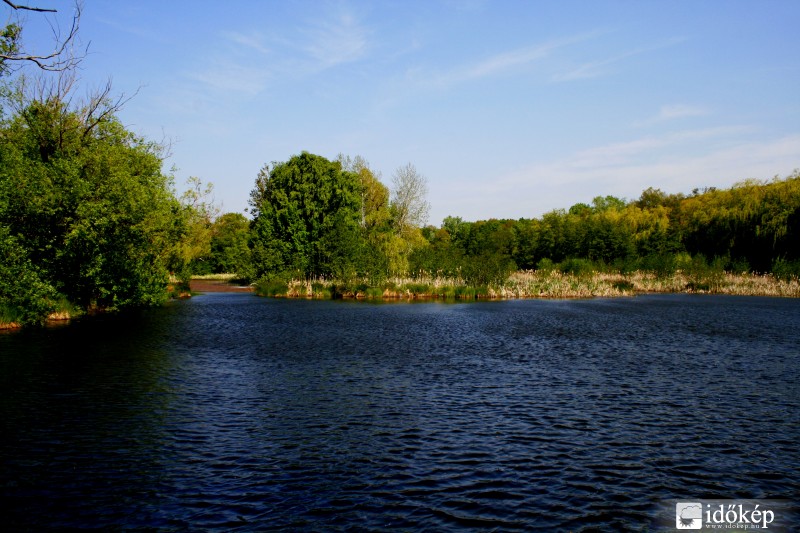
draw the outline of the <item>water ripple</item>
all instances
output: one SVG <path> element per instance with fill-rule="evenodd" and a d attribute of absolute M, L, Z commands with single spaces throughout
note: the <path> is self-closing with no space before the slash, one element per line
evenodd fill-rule
<path fill-rule="evenodd" d="M 800 304 L 789 300 L 670 296 L 616 300 L 495 302 L 474 304 L 379 304 L 266 300 L 243 294 L 206 295 L 154 312 L 88 321 L 55 330 L 0 336 L 1 496 L 13 511 L 3 522 L 19 530 L 84 527 L 182 530 L 496 530 L 641 530 L 651 526 L 658 501 L 673 498 L 798 498 L 800 494 L 800 367 Z"/>

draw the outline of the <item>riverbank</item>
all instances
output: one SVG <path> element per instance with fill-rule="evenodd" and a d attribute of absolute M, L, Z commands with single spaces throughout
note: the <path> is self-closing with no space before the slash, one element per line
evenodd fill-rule
<path fill-rule="evenodd" d="M 57 311 L 49 315 L 46 320 L 45 323 L 49 325 L 68 322 L 74 317 L 69 311 Z M 23 323 L 12 320 L 0 320 L 0 331 L 11 330 L 22 329 Z"/>
<path fill-rule="evenodd" d="M 424 300 L 524 299 L 534 298 L 553 299 L 630 297 L 639 294 L 664 293 L 713 294 L 800 298 L 800 281 L 796 278 L 783 279 L 770 275 L 712 272 L 701 275 L 680 271 L 666 275 L 659 275 L 652 272 L 571 274 L 553 270 L 515 271 L 503 285 L 470 286 L 461 280 L 443 277 L 393 278 L 375 287 L 363 282 L 345 282 L 324 279 L 259 282 L 246 286 L 232 275 L 221 275 L 192 278 L 188 289 L 174 290 L 174 297 L 185 298 L 197 293 L 224 292 L 253 292 L 259 296 L 306 299 Z M 76 316 L 73 309 L 65 308 L 50 315 L 46 322 L 50 324 L 69 321 Z M 0 318 L 0 330 L 14 330 L 23 326 L 20 322 L 10 317 L 5 319 Z"/>
<path fill-rule="evenodd" d="M 800 298 L 800 282 L 796 278 L 780 279 L 770 275 L 718 272 L 701 275 L 680 271 L 667 275 L 659 275 L 651 272 L 574 274 L 551 271 L 519 271 L 511 275 L 503 285 L 473 287 L 457 279 L 437 277 L 421 277 L 414 279 L 393 278 L 378 286 L 358 282 L 346 283 L 328 280 L 292 280 L 288 282 L 256 282 L 254 289 L 257 295 L 275 297 L 322 299 L 339 298 L 396 300 L 401 299 L 504 299 L 622 297 L 653 293 L 720 294 Z"/>
<path fill-rule="evenodd" d="M 243 280 L 234 274 L 212 274 L 208 275 L 193 276 L 189 282 L 186 297 L 199 293 L 218 292 L 253 292 L 256 288 L 252 285 L 248 284 Z"/>
<path fill-rule="evenodd" d="M 192 279 L 189 284 L 191 293 L 226 292 L 252 292 L 255 290 L 253 286 L 249 285 L 244 285 L 223 280 Z"/>

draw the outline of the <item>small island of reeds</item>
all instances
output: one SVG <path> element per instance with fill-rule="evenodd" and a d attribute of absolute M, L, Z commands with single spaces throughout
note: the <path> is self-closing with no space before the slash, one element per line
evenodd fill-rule
<path fill-rule="evenodd" d="M 702 273 L 679 271 L 667 275 L 644 271 L 624 273 L 610 272 L 565 273 L 557 269 L 513 272 L 504 283 L 470 287 L 464 280 L 426 276 L 415 278 L 394 278 L 376 286 L 363 282 L 346 282 L 318 279 L 313 280 L 261 281 L 254 284 L 253 289 L 257 295 L 278 298 L 396 300 L 456 300 L 553 298 L 551 299 L 628 297 L 640 294 L 662 293 L 715 294 L 749 296 L 800 297 L 800 281 L 796 278 L 782 279 L 771 274 L 735 273 L 722 271 Z"/>

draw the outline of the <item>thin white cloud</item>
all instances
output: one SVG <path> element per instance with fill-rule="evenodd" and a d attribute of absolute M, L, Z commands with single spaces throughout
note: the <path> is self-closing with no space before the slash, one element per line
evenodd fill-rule
<path fill-rule="evenodd" d="M 188 72 L 185 74 L 188 79 L 202 84 L 213 90 L 228 93 L 236 93 L 251 96 L 255 96 L 266 88 L 270 75 L 267 69 L 248 64 L 238 64 L 229 59 L 211 60 L 209 65 L 205 69 Z"/>
<path fill-rule="evenodd" d="M 213 91 L 220 91 L 255 96 L 265 90 L 271 81 L 277 78 L 294 79 L 363 58 L 368 48 L 368 31 L 353 14 L 343 9 L 332 13 L 327 12 L 297 28 L 291 38 L 276 33 L 268 38 L 261 31 L 225 31 L 219 33 L 216 51 L 204 58 L 195 69 L 183 73 L 186 79 L 199 83 Z"/>
<path fill-rule="evenodd" d="M 613 72 L 609 67 L 614 64 L 631 57 L 672 46 L 687 40 L 683 38 L 675 38 L 662 43 L 652 46 L 633 49 L 602 60 L 593 61 L 582 64 L 565 71 L 554 74 L 551 79 L 554 82 L 563 82 L 595 78 L 607 75 Z"/>
<path fill-rule="evenodd" d="M 636 158 L 645 157 L 653 157 L 656 150 L 669 148 L 712 139 L 723 139 L 748 132 L 752 128 L 737 125 L 670 132 L 659 136 L 649 136 L 638 139 L 595 147 L 577 152 L 565 165 L 574 168 L 587 168 L 610 167 L 628 163 Z"/>
<path fill-rule="evenodd" d="M 700 106 L 683 104 L 671 104 L 662 106 L 657 114 L 645 120 L 633 123 L 636 127 L 650 126 L 676 120 L 687 118 L 707 116 L 712 113 L 708 108 Z"/>
<path fill-rule="evenodd" d="M 335 14 L 321 18 L 311 22 L 299 30 L 304 39 L 300 48 L 314 60 L 319 68 L 328 68 L 362 59 L 368 50 L 368 30 L 353 13 L 342 11 Z"/>
<path fill-rule="evenodd" d="M 536 217 L 554 209 L 568 208 L 575 203 L 588 201 L 595 196 L 609 194 L 630 199 L 637 198 L 647 187 L 657 187 L 669 193 L 687 193 L 694 189 L 709 186 L 728 187 L 741 180 L 750 178 L 769 179 L 775 176 L 785 177 L 797 169 L 800 158 L 800 134 L 791 134 L 782 137 L 759 140 L 736 140 L 723 146 L 711 145 L 707 151 L 691 155 L 673 152 L 659 153 L 656 147 L 671 144 L 663 139 L 640 140 L 613 145 L 619 153 L 649 154 L 643 158 L 619 156 L 616 160 L 606 159 L 607 164 L 588 166 L 585 154 L 606 152 L 607 157 L 615 156 L 611 146 L 587 150 L 568 158 L 534 164 L 473 187 L 454 190 L 448 188 L 448 194 L 440 200 L 432 198 L 432 203 L 444 213 L 455 212 L 469 220 L 484 219 L 492 216 L 509 218 Z M 684 139 L 711 137 L 713 131 L 686 132 Z"/>
<path fill-rule="evenodd" d="M 555 40 L 544 43 L 502 52 L 473 63 L 447 70 L 438 75 L 425 76 L 427 83 L 441 87 L 446 87 L 457 84 L 506 73 L 526 68 L 535 63 L 548 57 L 557 50 L 573 44 L 597 37 L 601 33 L 596 31 Z M 423 73 L 418 70 L 412 72 L 412 77 L 419 77 Z"/>
<path fill-rule="evenodd" d="M 170 40 L 158 32 L 150 28 L 130 23 L 130 18 L 126 19 L 124 23 L 118 20 L 99 16 L 95 16 L 93 20 L 101 24 L 108 26 L 116 31 L 132 35 L 139 38 L 155 42 L 166 43 Z"/>
<path fill-rule="evenodd" d="M 688 117 L 704 116 L 709 114 L 709 110 L 702 107 L 679 104 L 662 106 L 660 112 L 656 118 L 660 121 L 665 121 Z"/>
<path fill-rule="evenodd" d="M 264 36 L 258 32 L 244 33 L 232 31 L 230 32 L 224 32 L 222 35 L 232 43 L 245 48 L 244 52 L 254 51 L 264 55 L 270 54 L 270 49 L 266 46 Z"/>

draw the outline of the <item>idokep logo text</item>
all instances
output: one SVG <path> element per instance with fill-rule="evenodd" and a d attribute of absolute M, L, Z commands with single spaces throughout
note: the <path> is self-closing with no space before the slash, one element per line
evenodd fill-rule
<path fill-rule="evenodd" d="M 674 504 L 674 528 L 678 530 L 759 530 L 786 531 L 791 522 L 797 518 L 796 514 L 787 502 L 779 500 L 696 500 L 692 501 L 679 501 Z"/>

